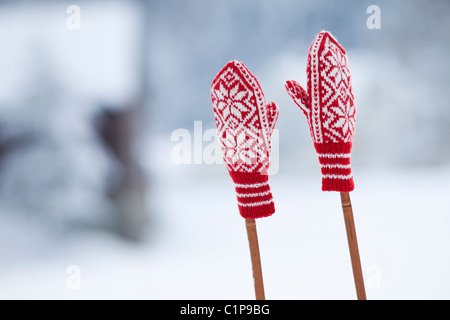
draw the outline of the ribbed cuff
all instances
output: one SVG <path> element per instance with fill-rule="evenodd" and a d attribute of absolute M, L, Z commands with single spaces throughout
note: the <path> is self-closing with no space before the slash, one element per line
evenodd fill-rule
<path fill-rule="evenodd" d="M 325 191 L 349 192 L 354 190 L 354 183 L 351 168 L 351 156 L 352 142 L 347 143 L 339 143 L 319 144 L 315 144 L 315 148 L 318 154 L 319 160 L 321 166 L 322 180 L 322 190 Z"/>
<path fill-rule="evenodd" d="M 265 217 L 272 215 L 275 211 L 274 203 L 271 191 L 268 182 L 268 175 L 237 172 L 229 172 L 234 182 L 237 196 L 238 206 L 240 214 L 243 218 L 249 218 L 253 219 Z"/>

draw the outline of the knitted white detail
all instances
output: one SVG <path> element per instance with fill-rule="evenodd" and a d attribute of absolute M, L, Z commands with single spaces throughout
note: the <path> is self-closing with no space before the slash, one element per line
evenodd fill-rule
<path fill-rule="evenodd" d="M 254 173 L 255 172 L 263 173 L 268 171 L 269 166 L 271 146 L 270 135 L 278 115 L 278 109 L 271 110 L 270 122 L 267 114 L 266 103 L 262 90 L 257 80 L 243 64 L 237 61 L 232 61 L 220 72 L 214 80 L 211 89 L 211 94 L 217 129 L 218 141 L 224 151 L 224 161 L 229 171 Z"/>
<path fill-rule="evenodd" d="M 273 199 L 270 199 L 270 200 L 258 202 L 250 203 L 242 203 L 238 202 L 238 206 L 239 205 L 243 207 L 255 207 L 271 203 L 273 202 Z"/>
<path fill-rule="evenodd" d="M 267 182 L 251 184 L 237 184 L 236 182 L 235 186 L 238 188 L 258 188 L 263 186 L 268 185 L 268 180 Z"/>
<path fill-rule="evenodd" d="M 327 179 L 325 178 L 332 179 L 338 179 L 347 180 L 352 178 L 353 177 L 352 174 L 346 175 L 341 175 L 329 174 L 325 174 L 327 175 L 322 175 L 322 178 Z"/>
<path fill-rule="evenodd" d="M 320 43 L 324 35 L 323 33 L 320 33 L 312 43 L 310 48 L 311 68 L 307 68 L 311 70 L 311 87 L 312 92 L 311 111 L 312 111 L 311 118 L 312 116 L 311 123 L 313 128 L 314 140 L 317 143 L 322 143 L 323 141 L 321 126 L 315 124 L 320 124 L 320 107 L 319 82 L 319 71 L 318 69 L 319 65 L 319 61 L 318 52 Z"/>
<path fill-rule="evenodd" d="M 257 193 L 253 193 L 245 194 L 237 193 L 237 196 L 240 197 L 244 198 L 248 197 L 252 197 L 265 196 L 271 193 L 271 191 L 267 191 L 265 192 Z"/>
<path fill-rule="evenodd" d="M 351 154 L 347 153 L 349 154 L 318 154 L 319 157 L 326 158 L 350 158 Z"/>
<path fill-rule="evenodd" d="M 331 142 L 347 142 L 352 141 L 354 131 L 356 110 L 354 106 L 350 71 L 347 57 L 344 51 L 331 40 L 337 41 L 329 33 L 322 44 L 321 38 L 320 52 L 313 53 L 318 54 L 319 66 L 321 68 L 319 81 L 321 93 L 319 97 L 320 111 L 320 117 L 324 117 L 325 121 L 320 122 L 323 136 Z"/>
<path fill-rule="evenodd" d="M 350 164 L 346 165 L 338 164 L 321 164 L 321 168 L 328 168 L 330 169 L 335 168 L 346 169 L 350 169 L 351 167 L 351 165 Z"/>

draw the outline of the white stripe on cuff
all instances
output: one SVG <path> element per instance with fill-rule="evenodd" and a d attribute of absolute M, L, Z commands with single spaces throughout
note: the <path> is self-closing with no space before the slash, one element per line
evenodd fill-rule
<path fill-rule="evenodd" d="M 350 179 L 352 178 L 352 174 L 346 175 L 341 175 L 329 174 L 325 174 L 327 175 L 322 175 L 322 178 L 335 179 Z"/>
<path fill-rule="evenodd" d="M 264 186 L 268 184 L 268 182 L 262 182 L 264 183 L 247 184 L 237 184 L 236 182 L 235 186 L 238 188 L 258 188 Z"/>
<path fill-rule="evenodd" d="M 255 193 L 251 193 L 247 194 L 237 193 L 238 198 L 239 197 L 244 197 L 242 198 L 249 197 L 253 197 L 264 196 L 270 194 L 271 191 L 265 191 L 267 192 Z"/>
<path fill-rule="evenodd" d="M 326 158 L 350 158 L 350 155 L 352 154 L 346 153 L 348 154 L 344 154 L 340 153 L 342 154 L 318 154 L 319 157 Z"/>
<path fill-rule="evenodd" d="M 350 164 L 346 165 L 338 164 L 321 164 L 321 167 L 324 168 L 331 168 L 329 169 L 335 168 L 346 169 L 350 169 L 351 167 L 351 165 Z"/>
<path fill-rule="evenodd" d="M 273 199 L 270 199 L 270 200 L 258 202 L 250 203 L 242 203 L 238 202 L 239 205 L 243 207 L 254 207 L 263 205 L 268 204 L 273 202 Z"/>

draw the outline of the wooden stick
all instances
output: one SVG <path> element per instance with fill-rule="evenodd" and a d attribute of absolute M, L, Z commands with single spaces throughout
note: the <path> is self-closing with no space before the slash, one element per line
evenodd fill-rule
<path fill-rule="evenodd" d="M 256 227 L 255 219 L 245 219 L 245 221 L 247 232 L 250 250 L 252 264 L 254 284 L 256 300 L 265 300 L 264 288 L 263 284 L 262 271 L 261 265 L 259 248 Z"/>
<path fill-rule="evenodd" d="M 363 277 L 358 247 L 353 215 L 351 202 L 350 197 L 348 192 L 340 192 L 341 200 L 345 223 L 351 260 L 356 290 L 358 300 L 366 300 L 366 296 Z"/>

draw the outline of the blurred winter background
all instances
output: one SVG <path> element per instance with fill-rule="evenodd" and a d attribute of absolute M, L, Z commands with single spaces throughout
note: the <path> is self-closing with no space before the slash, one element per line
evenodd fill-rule
<path fill-rule="evenodd" d="M 231 59 L 242 60 L 259 79 L 267 99 L 276 101 L 280 109 L 276 169 L 270 180 L 277 211 L 273 216 L 257 222 L 267 299 L 355 299 L 355 293 L 339 194 L 320 191 L 320 171 L 304 117 L 285 92 L 284 81 L 294 79 L 305 85 L 306 51 L 317 32 L 329 29 L 347 50 L 352 71 L 358 118 L 352 159 L 356 190 L 351 193 L 368 299 L 450 299 L 450 104 L 448 98 L 450 79 L 450 2 L 443 0 L 428 1 L 252 0 L 230 0 L 81 1 L 0 1 L 0 299 L 254 299 L 250 259 L 243 218 L 238 214 L 233 186 L 224 166 L 207 161 L 215 142 L 210 133 L 214 126 L 209 87 L 216 73 Z M 368 29 L 367 22 L 373 13 L 365 12 L 370 5 L 380 6 L 381 29 Z"/>

